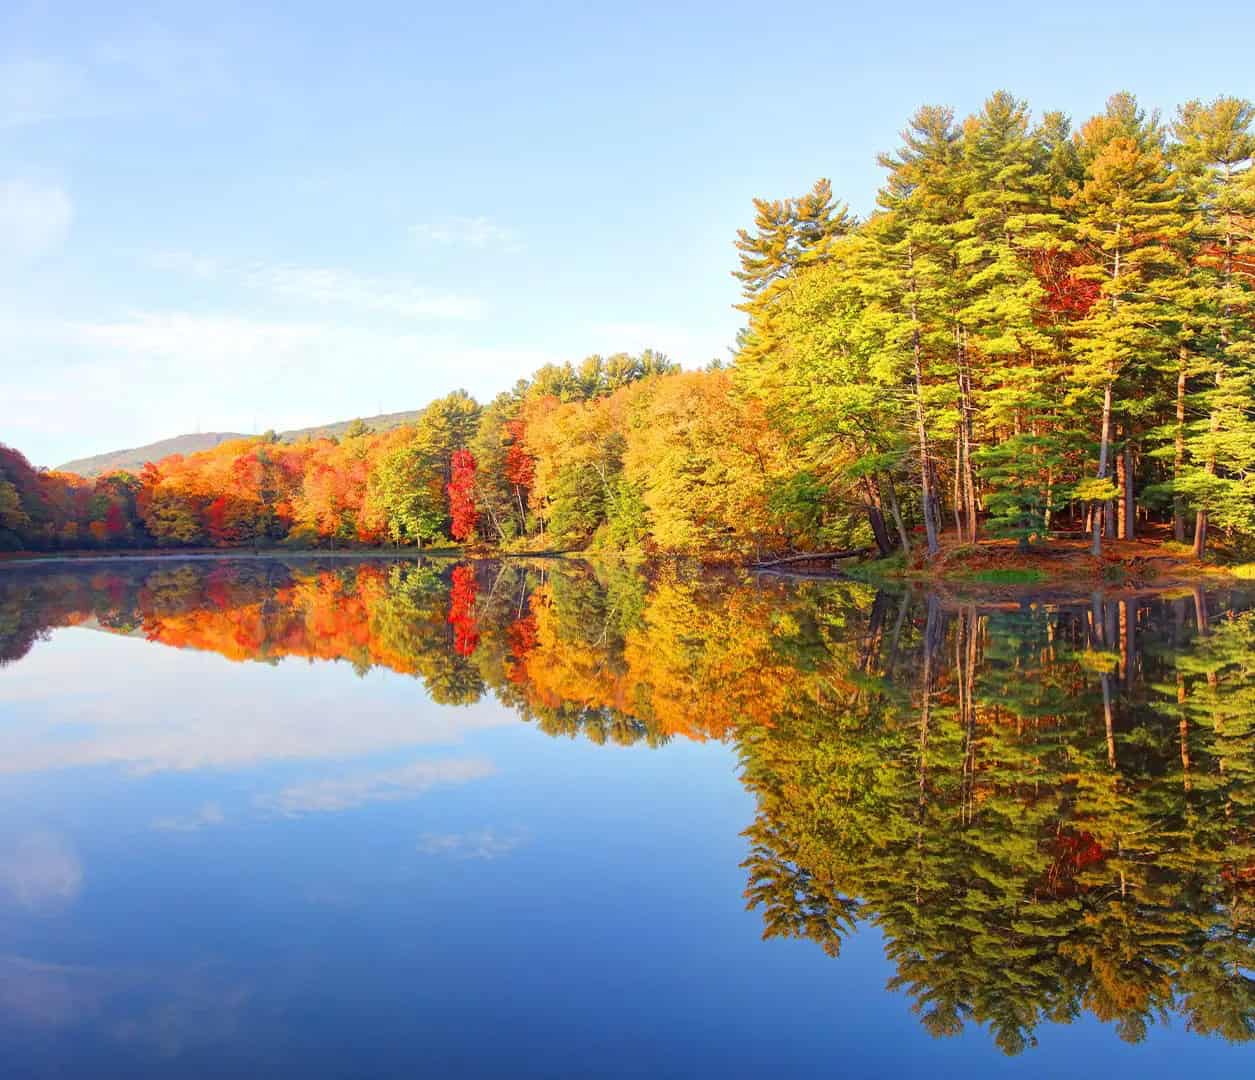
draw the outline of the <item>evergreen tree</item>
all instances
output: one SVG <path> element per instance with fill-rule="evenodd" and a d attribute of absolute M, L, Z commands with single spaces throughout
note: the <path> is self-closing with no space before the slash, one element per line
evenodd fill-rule
<path fill-rule="evenodd" d="M 1189 202 L 1193 258 L 1188 293 L 1188 313 L 1195 332 L 1193 375 L 1202 383 L 1194 399 L 1202 416 L 1187 428 L 1181 423 L 1185 454 L 1175 490 L 1197 509 L 1194 540 L 1195 556 L 1204 555 L 1210 524 L 1250 535 L 1255 529 L 1255 272 L 1255 173 L 1251 170 L 1255 151 L 1255 108 L 1247 101 L 1223 97 L 1207 106 L 1192 101 L 1181 109 L 1174 129 L 1178 143 L 1175 154 Z"/>
<path fill-rule="evenodd" d="M 1073 217 L 1072 228 L 1086 260 L 1076 276 L 1099 283 L 1100 298 L 1077 328 L 1074 395 L 1098 403 L 1098 460 L 1094 480 L 1077 487 L 1077 496 L 1095 503 L 1092 546 L 1093 554 L 1101 555 L 1104 518 L 1108 535 L 1114 535 L 1114 425 L 1122 418 L 1128 426 L 1137 423 L 1154 403 L 1155 371 L 1176 362 L 1170 325 L 1181 259 L 1178 249 L 1183 236 L 1182 202 L 1164 156 L 1162 130 L 1156 117 L 1147 118 L 1130 95 L 1118 94 L 1109 101 L 1107 112 L 1088 121 L 1080 133 L 1080 151 L 1086 174 L 1066 204 Z"/>

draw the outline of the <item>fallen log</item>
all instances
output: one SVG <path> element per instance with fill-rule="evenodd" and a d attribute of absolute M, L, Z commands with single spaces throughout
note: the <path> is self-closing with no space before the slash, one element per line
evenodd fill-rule
<path fill-rule="evenodd" d="M 836 551 L 809 553 L 800 554 L 767 561 L 763 561 L 753 564 L 754 569 L 763 569 L 788 564 L 809 561 L 834 560 L 865 556 L 871 553 L 871 548 L 858 548 Z"/>

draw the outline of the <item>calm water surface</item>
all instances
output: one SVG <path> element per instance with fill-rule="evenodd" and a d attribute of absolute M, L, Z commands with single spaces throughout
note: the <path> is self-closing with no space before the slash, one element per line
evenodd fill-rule
<path fill-rule="evenodd" d="M 1246 1075 L 1255 1065 L 1255 856 L 1255 595 L 1213 590 L 1059 603 L 966 605 L 852 585 L 704 576 L 690 570 L 260 560 L 60 564 L 0 569 L 0 1072 L 2 1076 L 759 1076 L 764 1074 L 993 1076 Z"/>

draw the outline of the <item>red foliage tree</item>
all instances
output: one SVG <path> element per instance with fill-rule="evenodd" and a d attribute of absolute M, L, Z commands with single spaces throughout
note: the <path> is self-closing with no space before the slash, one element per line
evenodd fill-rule
<path fill-rule="evenodd" d="M 451 479 L 447 487 L 452 535 L 456 540 L 464 541 L 473 538 L 478 518 L 474 494 L 476 471 L 476 459 L 470 451 L 462 449 L 454 452 L 451 461 Z"/>
<path fill-rule="evenodd" d="M 109 539 L 115 540 L 123 536 L 127 531 L 128 524 L 122 506 L 116 502 L 111 502 L 108 507 L 104 521 L 106 533 Z"/>
<path fill-rule="evenodd" d="M 518 488 L 530 489 L 534 481 L 535 471 L 535 458 L 527 452 L 525 438 L 526 424 L 520 420 L 514 420 L 505 425 L 511 441 L 507 449 L 505 472 L 507 480 Z"/>
<path fill-rule="evenodd" d="M 1035 274 L 1045 291 L 1045 314 L 1056 319 L 1083 319 L 1098 297 L 1100 290 L 1099 281 L 1075 277 L 1074 271 L 1085 262 L 1081 254 L 1053 249 L 1042 249 L 1033 254 L 1033 266 Z"/>

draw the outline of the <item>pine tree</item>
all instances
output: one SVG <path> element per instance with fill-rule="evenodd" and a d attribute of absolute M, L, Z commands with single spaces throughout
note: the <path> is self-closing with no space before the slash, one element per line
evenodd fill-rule
<path fill-rule="evenodd" d="M 1182 263 L 1177 249 L 1183 234 L 1181 202 L 1162 149 L 1163 135 L 1156 116 L 1148 120 L 1130 95 L 1119 94 L 1110 99 L 1106 113 L 1087 122 L 1080 135 L 1080 149 L 1086 177 L 1066 203 L 1073 216 L 1073 231 L 1087 262 L 1076 274 L 1100 284 L 1101 298 L 1077 326 L 1075 394 L 1100 398 L 1098 462 L 1094 480 L 1078 486 L 1076 495 L 1095 504 L 1092 552 L 1101 555 L 1104 517 L 1109 535 L 1114 533 L 1113 477 L 1114 424 L 1122 418 L 1129 424 L 1142 416 L 1155 381 L 1152 375 L 1174 343 L 1169 332 L 1174 275 Z"/>
<path fill-rule="evenodd" d="M 1174 130 L 1178 143 L 1175 154 L 1189 202 L 1193 258 L 1188 291 L 1188 313 L 1196 333 L 1194 372 L 1205 384 L 1194 397 L 1203 416 L 1186 429 L 1183 417 L 1179 424 L 1184 453 L 1175 492 L 1196 507 L 1194 555 L 1203 557 L 1211 524 L 1248 533 L 1255 530 L 1255 321 L 1255 172 L 1251 169 L 1255 151 L 1255 108 L 1247 101 L 1224 97 L 1207 106 L 1193 101 L 1181 108 Z"/>
<path fill-rule="evenodd" d="M 876 253 L 865 274 L 868 286 L 893 319 L 887 344 L 906 358 L 914 410 L 921 502 L 929 557 L 939 552 L 941 494 L 937 489 L 935 461 L 928 434 L 938 412 L 933 403 L 945 406 L 947 395 L 929 393 L 933 382 L 947 384 L 955 353 L 954 316 L 958 306 L 952 260 L 953 226 L 961 199 L 955 167 L 960 151 L 960 136 L 949 109 L 929 105 L 917 111 L 902 134 L 903 146 L 894 154 L 881 154 L 880 162 L 890 173 L 877 200 L 885 213 L 868 225 Z"/>
<path fill-rule="evenodd" d="M 1043 171 L 1040 139 L 1030 129 L 1027 105 L 1004 92 L 998 92 L 964 126 L 963 152 L 964 218 L 956 229 L 955 256 L 965 285 L 962 310 L 958 314 L 960 402 L 959 451 L 968 537 L 976 537 L 976 495 L 972 463 L 979 460 L 988 490 L 984 497 L 996 530 L 1020 538 L 1044 531 L 1051 500 L 1053 469 L 1060 464 L 1053 434 L 1051 380 L 1057 373 L 1055 342 L 1040 320 L 1046 293 L 1033 267 L 1036 254 L 1049 249 L 1062 221 L 1049 202 L 1050 177 Z M 974 446 L 975 417 L 978 409 L 990 443 L 983 452 Z"/>
<path fill-rule="evenodd" d="M 754 233 L 744 229 L 738 230 L 736 246 L 740 253 L 741 269 L 733 273 L 743 284 L 745 295 L 751 299 L 761 294 L 799 268 L 823 258 L 833 240 L 849 231 L 853 222 L 845 204 L 834 203 L 829 179 L 819 179 L 810 192 L 800 197 L 777 200 L 754 199 L 755 213 Z"/>

